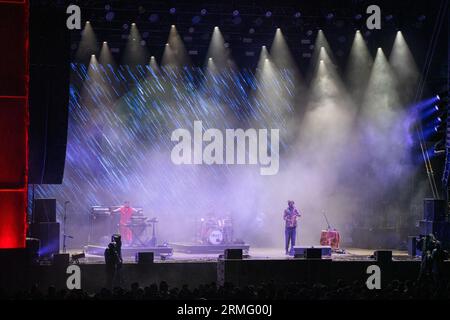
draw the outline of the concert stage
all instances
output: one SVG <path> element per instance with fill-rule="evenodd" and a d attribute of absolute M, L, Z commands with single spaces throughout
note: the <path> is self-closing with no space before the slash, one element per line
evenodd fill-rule
<path fill-rule="evenodd" d="M 189 263 L 212 262 L 217 263 L 224 252 L 222 251 L 203 253 L 183 252 L 179 250 L 172 244 L 168 246 L 173 249 L 172 255 L 163 257 L 166 259 L 155 259 L 155 263 Z M 245 255 L 243 260 L 256 260 L 260 261 L 275 260 L 299 260 L 290 255 L 285 255 L 283 251 L 277 248 L 259 248 L 249 247 L 248 251 L 244 251 Z M 323 256 L 321 260 L 331 260 L 337 262 L 368 261 L 374 261 L 373 255 L 374 250 L 370 249 L 356 248 L 345 249 L 343 254 L 334 253 L 330 256 Z M 85 251 L 86 255 L 86 259 L 80 260 L 80 264 L 100 264 L 104 263 L 103 253 L 100 255 L 100 249 L 96 249 L 99 250 L 94 254 Z M 406 251 L 393 250 L 393 261 L 419 261 L 421 257 L 412 257 L 408 255 Z M 129 254 L 124 256 L 124 264 L 135 264 L 135 259 L 134 255 Z M 79 253 L 82 249 L 68 250 L 71 254 Z M 136 248 L 137 252 L 146 252 L 143 250 Z"/>
<path fill-rule="evenodd" d="M 135 257 L 136 253 L 141 252 L 153 252 L 155 256 L 169 256 L 173 254 L 173 248 L 169 246 L 144 247 L 126 247 L 126 246 L 122 248 L 122 257 Z M 85 253 L 89 255 L 95 256 L 99 256 L 103 257 L 106 246 L 96 245 L 88 245 L 84 247 Z"/>
<path fill-rule="evenodd" d="M 420 258 L 412 257 L 401 251 L 393 251 L 393 260 L 386 263 L 377 262 L 373 257 L 373 250 L 361 249 L 347 249 L 345 254 L 337 254 L 321 259 L 314 259 L 294 258 L 283 254 L 282 250 L 270 248 L 251 248 L 248 256 L 241 260 L 224 260 L 217 254 L 188 254 L 175 251 L 173 255 L 164 259 L 155 259 L 153 264 L 139 264 L 130 256 L 124 257 L 124 264 L 122 268 L 123 286 L 128 288 L 133 282 L 137 282 L 142 286 L 165 281 L 171 286 L 179 287 L 186 284 L 192 287 L 207 283 L 213 283 L 221 284 L 228 282 L 238 285 L 257 285 L 263 282 L 273 281 L 278 284 L 284 284 L 297 282 L 318 283 L 333 285 L 339 279 L 349 282 L 358 281 L 364 283 L 367 279 L 367 267 L 376 264 L 380 266 L 383 276 L 381 281 L 388 281 L 394 279 L 403 280 L 416 280 L 420 267 Z M 41 265 L 27 266 L 23 265 L 9 266 L 15 270 L 20 267 L 23 277 L 15 279 L 8 277 L 0 277 L 2 288 L 8 289 L 27 288 L 36 282 L 42 289 L 54 284 L 58 288 L 64 288 L 67 277 L 65 265 Z M 83 289 L 97 292 L 106 284 L 106 274 L 104 258 L 98 255 L 86 254 L 86 258 L 80 260 L 81 276 L 81 285 Z M 73 254 L 80 251 L 74 249 Z"/>
<path fill-rule="evenodd" d="M 242 249 L 244 254 L 248 254 L 250 247 L 248 244 L 231 244 L 209 245 L 186 243 L 172 243 L 167 246 L 162 245 L 154 247 L 122 247 L 122 257 L 130 257 L 134 258 L 136 253 L 141 252 L 153 252 L 155 256 L 172 256 L 175 251 L 180 253 L 201 255 L 205 254 L 206 255 L 214 254 L 216 255 L 224 253 L 225 249 Z M 98 245 L 86 245 L 83 249 L 86 254 L 92 256 L 99 256 L 103 257 L 106 246 Z"/>
<path fill-rule="evenodd" d="M 225 249 L 242 249 L 245 254 L 249 251 L 251 245 L 245 244 L 235 244 L 237 243 L 227 244 L 211 245 L 205 244 L 183 243 L 171 243 L 170 245 L 175 251 L 183 253 L 196 254 L 223 254 Z"/>

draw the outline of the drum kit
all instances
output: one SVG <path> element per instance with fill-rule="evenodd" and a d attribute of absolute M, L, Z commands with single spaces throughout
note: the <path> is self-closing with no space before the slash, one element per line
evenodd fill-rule
<path fill-rule="evenodd" d="M 200 218 L 200 226 L 198 236 L 199 243 L 213 245 L 228 244 L 233 242 L 233 224 L 232 219 L 228 217 L 222 218 L 208 217 L 210 218 Z"/>

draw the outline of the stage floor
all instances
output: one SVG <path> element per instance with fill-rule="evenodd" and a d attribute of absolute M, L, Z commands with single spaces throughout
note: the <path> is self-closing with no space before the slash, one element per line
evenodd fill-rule
<path fill-rule="evenodd" d="M 172 256 L 167 256 L 164 261 L 159 257 L 155 257 L 155 263 L 166 263 L 189 262 L 217 262 L 219 254 L 215 253 L 209 254 L 205 253 L 201 254 L 186 253 L 174 251 Z M 249 255 L 248 259 L 261 260 L 284 260 L 295 259 L 291 256 L 286 256 L 283 249 L 275 248 L 259 248 L 251 247 L 249 251 Z M 373 259 L 372 255 L 375 250 L 373 249 L 353 248 L 345 249 L 345 253 L 341 254 L 333 253 L 331 259 L 334 261 L 364 261 Z M 393 260 L 420 260 L 420 258 L 409 256 L 406 251 L 393 250 Z M 80 260 L 80 263 L 95 264 L 104 263 L 104 257 L 91 255 L 86 254 L 86 258 Z M 124 257 L 124 263 L 135 263 L 134 256 Z M 84 251 L 80 249 L 78 250 L 67 250 L 71 254 L 83 252 Z M 330 257 L 323 257 L 326 259 Z"/>

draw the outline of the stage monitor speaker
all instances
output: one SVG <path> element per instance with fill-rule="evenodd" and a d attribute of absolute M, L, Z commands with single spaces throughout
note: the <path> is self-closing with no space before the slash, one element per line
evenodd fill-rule
<path fill-rule="evenodd" d="M 427 221 L 443 221 L 445 220 L 446 212 L 446 201 L 437 199 L 425 198 L 423 204 L 424 202 L 424 206 L 423 219 Z"/>
<path fill-rule="evenodd" d="M 47 223 L 34 223 L 30 225 L 30 230 L 31 236 L 40 240 L 40 257 L 44 257 L 48 258 L 54 255 L 59 253 L 60 247 L 60 227 L 59 223 L 51 222 Z"/>
<path fill-rule="evenodd" d="M 33 216 L 34 223 L 55 222 L 56 222 L 56 199 L 55 199 L 50 198 L 46 199 L 42 198 L 44 199 L 35 199 L 34 201 Z"/>
<path fill-rule="evenodd" d="M 321 250 L 321 256 L 331 256 L 332 252 L 332 250 L 330 246 L 313 246 L 315 247 L 309 246 L 295 246 L 294 248 L 293 246 L 293 251 L 291 254 L 292 256 L 293 254 L 295 258 L 301 258 L 306 257 L 306 250 L 309 249 L 317 249 Z"/>
<path fill-rule="evenodd" d="M 154 261 L 154 252 L 137 252 L 135 256 L 135 261 L 139 264 L 152 264 Z"/>
<path fill-rule="evenodd" d="M 224 253 L 224 257 L 225 259 L 242 260 L 243 256 L 243 252 L 242 249 L 225 249 Z"/>
<path fill-rule="evenodd" d="M 68 121 L 68 113 L 70 78 L 70 34 L 66 24 L 67 15 L 63 7 L 59 8 L 48 6 L 40 6 L 38 1 L 33 1 L 30 6 L 30 61 L 29 70 L 30 74 L 29 87 L 29 184 L 62 184 L 66 153 Z"/>
<path fill-rule="evenodd" d="M 388 250 L 377 250 L 374 252 L 374 256 L 377 261 L 382 263 L 391 262 L 392 260 L 392 251 Z"/>
<path fill-rule="evenodd" d="M 65 267 L 69 265 L 70 261 L 70 255 L 67 253 L 59 253 L 53 255 L 53 265 L 54 265 L 58 267 Z"/>
<path fill-rule="evenodd" d="M 306 259 L 321 259 L 322 257 L 322 249 L 320 248 L 316 248 L 312 247 L 314 248 L 307 248 L 305 254 Z"/>

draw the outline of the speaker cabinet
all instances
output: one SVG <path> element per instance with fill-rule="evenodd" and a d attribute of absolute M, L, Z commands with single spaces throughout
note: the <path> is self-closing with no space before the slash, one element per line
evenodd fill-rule
<path fill-rule="evenodd" d="M 439 240 L 443 242 L 449 243 L 450 241 L 450 222 L 442 221 L 428 221 L 422 220 L 420 221 L 419 222 L 419 230 L 421 235 L 425 235 L 432 234 Z"/>
<path fill-rule="evenodd" d="M 152 264 L 154 261 L 154 252 L 137 252 L 135 256 L 135 259 L 136 263 L 141 264 Z"/>
<path fill-rule="evenodd" d="M 29 70 L 30 74 L 29 85 L 29 184 L 62 184 L 66 153 L 68 121 L 68 113 L 70 78 L 70 32 L 66 26 L 67 15 L 64 8 L 59 8 L 41 5 L 39 1 L 32 1 L 30 8 L 30 59 Z"/>
<path fill-rule="evenodd" d="M 417 255 L 417 237 L 415 236 L 409 236 L 408 239 L 408 255 L 413 257 Z"/>
<path fill-rule="evenodd" d="M 374 252 L 374 256 L 377 261 L 382 263 L 391 262 L 392 260 L 392 251 L 388 250 L 377 250 Z"/>
<path fill-rule="evenodd" d="M 59 253 L 53 255 L 53 264 L 58 267 L 64 267 L 68 266 L 70 261 L 70 257 L 68 253 L 64 253 L 60 254 Z"/>
<path fill-rule="evenodd" d="M 32 264 L 37 264 L 39 260 L 40 242 L 40 240 L 36 238 L 26 238 L 26 249 L 29 255 L 30 260 Z"/>
<path fill-rule="evenodd" d="M 444 221 L 446 216 L 446 200 L 442 200 L 427 198 L 425 199 L 424 200 L 424 206 L 423 219 L 427 221 Z"/>
<path fill-rule="evenodd" d="M 47 199 L 35 199 L 34 202 L 34 206 L 33 217 L 34 223 L 47 223 L 56 222 L 56 199 L 52 199 L 51 198 Z"/>
<path fill-rule="evenodd" d="M 50 258 L 54 255 L 59 253 L 60 247 L 60 224 L 54 222 L 44 223 L 34 223 L 30 225 L 30 230 L 31 236 L 40 240 L 40 251 L 39 253 L 40 257 Z"/>
<path fill-rule="evenodd" d="M 242 249 L 225 249 L 224 253 L 224 257 L 225 259 L 242 260 L 243 254 L 243 253 Z"/>
<path fill-rule="evenodd" d="M 293 254 L 295 258 L 302 258 L 306 257 L 306 253 L 308 249 L 316 249 L 321 251 L 321 256 L 331 256 L 332 252 L 332 250 L 330 246 L 313 246 L 315 247 L 307 246 L 297 246 L 293 247 Z M 310 256 L 311 254 L 315 254 L 310 252 Z"/>
<path fill-rule="evenodd" d="M 321 259 L 322 257 L 322 249 L 320 248 L 307 248 L 305 254 L 306 259 Z"/>

